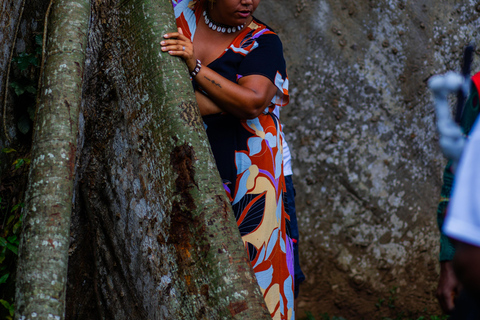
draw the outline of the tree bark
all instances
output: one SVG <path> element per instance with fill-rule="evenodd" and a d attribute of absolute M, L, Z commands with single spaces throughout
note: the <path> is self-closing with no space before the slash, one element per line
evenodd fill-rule
<path fill-rule="evenodd" d="M 0 31 L 0 70 L 3 70 L 0 73 L 0 150 L 12 145 L 11 141 L 15 138 L 15 129 L 12 111 L 8 103 L 12 99 L 9 99 L 8 92 L 7 78 L 9 68 L 11 61 L 16 34 L 23 9 L 24 1 L 13 1 L 11 4 L 3 0 L 0 7 Z M 0 176 L 2 175 L 8 162 L 5 154 L 0 151 Z"/>
<path fill-rule="evenodd" d="M 182 60 L 161 52 L 159 42 L 165 32 L 177 30 L 170 1 L 133 0 L 129 1 L 104 0 L 93 3 L 84 92 L 84 126 L 81 131 L 77 207 L 73 222 L 67 317 L 73 319 L 270 319 L 246 253 L 212 156 L 185 66 Z"/>
<path fill-rule="evenodd" d="M 65 291 L 66 285 L 70 226 L 78 128 L 78 117 L 81 100 L 81 94 L 90 7 L 89 1 L 81 0 L 56 0 L 50 27 L 45 74 L 41 88 L 41 99 L 38 107 L 33 142 L 31 164 L 24 211 L 24 227 L 20 247 L 17 276 L 16 301 L 16 319 L 48 318 L 63 319 L 65 311 Z"/>

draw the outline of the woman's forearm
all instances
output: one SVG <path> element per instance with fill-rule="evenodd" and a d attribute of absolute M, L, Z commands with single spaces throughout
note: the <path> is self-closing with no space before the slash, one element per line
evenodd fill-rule
<path fill-rule="evenodd" d="M 223 110 L 218 107 L 214 102 L 202 93 L 197 90 L 196 89 L 195 93 L 200 112 L 202 116 L 219 113 L 223 111 Z"/>
<path fill-rule="evenodd" d="M 208 67 L 203 66 L 195 78 L 196 82 L 201 86 L 204 91 L 208 93 L 210 99 L 219 107 L 224 111 L 229 113 L 238 118 L 243 119 L 251 119 L 256 117 L 262 113 L 266 107 L 270 105 L 272 99 L 275 94 L 277 89 L 273 83 L 266 77 L 258 75 L 253 75 L 241 78 L 237 84 L 223 77 Z"/>

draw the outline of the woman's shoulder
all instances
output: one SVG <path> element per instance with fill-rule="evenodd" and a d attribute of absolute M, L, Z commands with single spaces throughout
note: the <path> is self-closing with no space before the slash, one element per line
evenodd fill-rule
<path fill-rule="evenodd" d="M 253 16 L 252 17 L 253 19 L 251 23 L 253 23 L 257 25 L 257 28 L 261 28 L 269 30 L 271 32 L 276 34 L 274 30 L 269 26 L 265 23 Z"/>
<path fill-rule="evenodd" d="M 258 19 L 254 17 L 253 18 L 252 22 L 248 25 L 248 28 L 252 30 L 254 34 L 258 37 L 266 35 L 269 35 L 278 38 L 278 36 L 276 32 L 270 27 L 266 24 Z"/>
<path fill-rule="evenodd" d="M 231 48 L 236 48 L 235 52 L 245 54 L 259 47 L 268 47 L 273 50 L 277 49 L 282 51 L 282 44 L 277 34 L 267 25 L 254 17 L 250 24 L 246 28 L 246 29 L 241 36 L 236 38 L 232 44 Z"/>

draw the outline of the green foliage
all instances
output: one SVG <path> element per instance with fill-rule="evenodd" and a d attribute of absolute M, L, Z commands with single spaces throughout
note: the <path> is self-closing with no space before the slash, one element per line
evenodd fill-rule
<path fill-rule="evenodd" d="M 15 170 L 19 169 L 21 167 L 26 164 L 30 164 L 30 159 L 26 158 L 20 158 L 16 160 L 15 160 L 13 164 L 15 166 Z"/>
<path fill-rule="evenodd" d="M 323 313 L 325 314 L 321 314 L 322 318 L 322 320 L 346 320 L 345 318 L 341 317 L 333 316 L 331 317 L 327 314 L 329 313 Z"/>
<path fill-rule="evenodd" d="M 38 72 L 39 62 L 41 58 L 42 50 L 42 44 L 43 40 L 41 35 L 37 35 L 35 38 L 35 45 L 33 53 L 22 52 L 12 59 L 16 64 L 19 71 L 24 71 L 28 70 L 28 72 L 21 72 L 22 76 L 15 81 L 13 81 L 8 85 L 15 90 L 14 91 L 16 96 L 23 99 L 18 103 L 23 107 L 17 123 L 17 127 L 21 133 L 26 134 L 31 131 L 32 126 L 31 124 L 35 116 L 35 104 L 36 100 L 35 97 L 37 93 L 37 80 L 35 76 Z"/>
<path fill-rule="evenodd" d="M 36 54 L 37 53 L 31 54 L 29 54 L 25 52 L 21 52 L 18 56 L 13 58 L 12 60 L 17 63 L 19 70 L 23 71 L 27 69 L 30 65 L 36 66 L 40 65 L 38 63 L 38 58 Z"/>
<path fill-rule="evenodd" d="M 26 181 L 27 170 L 31 160 L 24 156 L 16 157 L 19 153 L 14 148 L 4 148 L 0 152 L 10 155 L 11 167 L 10 171 L 5 171 L 0 179 L 2 183 L 0 190 L 0 291 L 0 302 L 4 307 L 0 306 L 0 319 L 12 319 L 13 315 L 14 305 L 13 301 L 16 264 L 18 254 L 20 231 L 21 233 L 22 219 L 21 209 L 24 207 L 24 203 L 17 200 L 18 197 L 22 197 L 22 181 Z"/>
<path fill-rule="evenodd" d="M 6 283 L 7 280 L 10 275 L 11 274 L 7 273 L 5 274 L 1 277 L 0 278 L 0 284 Z"/>
<path fill-rule="evenodd" d="M 19 96 L 27 92 L 34 94 L 36 94 L 37 91 L 35 87 L 31 84 L 30 83 L 26 84 L 18 82 L 11 82 L 10 85 L 14 90 L 16 95 Z"/>
<path fill-rule="evenodd" d="M 15 309 L 15 305 L 16 304 L 12 303 L 11 304 L 5 300 L 1 299 L 0 300 L 0 304 L 2 304 L 8 311 L 10 315 L 10 317 L 7 316 L 7 319 L 12 319 L 13 315 L 14 316 Z"/>
<path fill-rule="evenodd" d="M 379 298 L 377 302 L 376 304 L 375 302 L 375 306 L 378 310 L 379 309 L 383 306 L 383 302 L 386 300 L 382 298 Z"/>
<path fill-rule="evenodd" d="M 43 38 L 41 34 L 35 36 L 36 52 L 37 54 L 41 54 L 42 52 Z"/>
<path fill-rule="evenodd" d="M 398 286 L 396 286 L 389 290 L 390 296 L 388 298 L 388 307 L 392 309 L 395 308 L 395 301 L 397 300 L 397 296 L 395 295 L 398 288 Z"/>

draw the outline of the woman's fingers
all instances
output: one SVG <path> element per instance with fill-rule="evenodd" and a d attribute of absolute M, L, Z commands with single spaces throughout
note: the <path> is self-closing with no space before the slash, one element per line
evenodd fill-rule
<path fill-rule="evenodd" d="M 185 43 L 167 43 L 162 41 L 161 44 L 162 45 L 161 50 L 165 52 L 168 51 L 168 52 L 172 51 L 177 52 L 182 52 L 190 54 L 193 53 L 193 47 Z"/>
<path fill-rule="evenodd" d="M 180 57 L 184 59 L 190 71 L 194 69 L 196 65 L 196 60 L 194 56 L 193 43 L 183 34 L 183 30 L 179 27 L 177 32 L 168 33 L 164 35 L 165 40 L 160 41 L 162 51 L 167 52 L 171 55 Z"/>
<path fill-rule="evenodd" d="M 162 46 L 162 51 L 171 51 L 169 50 L 178 51 L 189 51 L 193 52 L 193 43 L 186 37 L 182 34 L 178 33 L 170 33 L 163 36 L 167 39 L 160 42 Z M 179 30 L 181 31 L 180 27 Z"/>
<path fill-rule="evenodd" d="M 173 33 L 168 33 L 164 35 L 164 38 L 167 39 L 173 39 L 175 38 L 180 40 L 189 41 L 189 39 L 182 33 L 184 32 L 171 32 Z M 181 30 L 181 28 L 178 29 Z"/>

